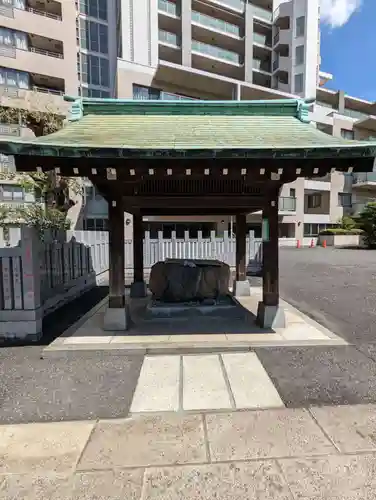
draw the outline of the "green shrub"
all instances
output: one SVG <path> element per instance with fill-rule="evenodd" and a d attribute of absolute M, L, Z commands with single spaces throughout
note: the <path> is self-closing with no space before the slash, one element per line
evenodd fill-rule
<path fill-rule="evenodd" d="M 358 235 L 363 234 L 363 230 L 362 229 L 354 228 L 350 229 L 338 228 L 329 228 L 331 229 L 327 229 L 320 232 L 320 235 Z"/>
<path fill-rule="evenodd" d="M 370 248 L 376 248 L 376 202 L 371 202 L 366 205 L 363 210 L 360 214 L 358 218 L 358 224 L 360 228 L 362 228 L 366 245 Z"/>

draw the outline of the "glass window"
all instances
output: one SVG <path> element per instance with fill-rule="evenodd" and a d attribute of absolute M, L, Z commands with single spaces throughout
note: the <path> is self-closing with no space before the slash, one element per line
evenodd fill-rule
<path fill-rule="evenodd" d="M 88 0 L 80 0 L 80 12 L 87 15 L 88 13 Z"/>
<path fill-rule="evenodd" d="M 354 131 L 352 130 L 341 129 L 341 134 L 342 138 L 349 140 L 354 140 Z"/>
<path fill-rule="evenodd" d="M 297 46 L 295 50 L 295 65 L 300 65 L 304 63 L 304 45 L 299 45 L 301 46 Z"/>
<path fill-rule="evenodd" d="M 109 87 L 109 63 L 108 59 L 102 58 L 100 58 L 100 85 L 105 87 Z"/>
<path fill-rule="evenodd" d="M 102 20 L 107 20 L 107 0 L 98 0 L 98 17 Z"/>
<path fill-rule="evenodd" d="M 295 93 L 301 93 L 303 92 L 304 84 L 304 77 L 303 73 L 301 73 L 295 75 Z"/>
<path fill-rule="evenodd" d="M 316 193 L 318 194 L 314 194 L 308 195 L 307 203 L 309 209 L 319 208 L 321 205 L 321 193 Z"/>
<path fill-rule="evenodd" d="M 338 193 L 338 205 L 344 207 L 351 207 L 352 205 L 352 197 L 351 193 Z"/>
<path fill-rule="evenodd" d="M 87 83 L 89 79 L 89 73 L 88 56 L 85 54 L 81 54 L 81 76 L 82 82 Z"/>
<path fill-rule="evenodd" d="M 305 16 L 301 16 L 296 19 L 296 37 L 303 36 L 304 36 L 305 32 Z"/>
<path fill-rule="evenodd" d="M 99 52 L 99 28 L 98 23 L 93 22 L 89 22 L 89 39 L 90 41 L 89 46 L 89 50 L 93 51 L 94 52 Z"/>
<path fill-rule="evenodd" d="M 81 48 L 86 49 L 88 49 L 88 24 L 86 20 L 82 19 L 80 21 L 80 44 Z"/>
<path fill-rule="evenodd" d="M 99 49 L 100 53 L 104 54 L 108 54 L 108 27 L 105 25 L 99 24 Z"/>
<path fill-rule="evenodd" d="M 290 197 L 291 197 L 295 198 L 296 196 L 296 190 L 295 188 L 291 188 L 290 191 Z"/>
<path fill-rule="evenodd" d="M 98 17 L 98 7 L 97 0 L 89 0 L 89 8 L 88 10 L 89 16 L 94 17 Z"/>

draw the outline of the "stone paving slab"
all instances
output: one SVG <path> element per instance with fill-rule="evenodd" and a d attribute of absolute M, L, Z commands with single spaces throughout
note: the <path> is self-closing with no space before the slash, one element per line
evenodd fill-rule
<path fill-rule="evenodd" d="M 239 409 L 285 407 L 276 389 L 255 353 L 246 353 L 232 353 L 191 355 L 149 356 L 145 357 L 131 407 L 131 413 L 161 412 L 172 411 L 179 412 Z"/>
<path fill-rule="evenodd" d="M 205 462 L 207 458 L 204 436 L 203 418 L 199 415 L 179 416 L 175 414 L 162 416 L 135 417 L 121 421 L 102 421 L 98 423 L 78 465 L 78 470 L 105 469 L 116 467 L 123 467 L 195 463 Z"/>
<path fill-rule="evenodd" d="M 48 424 L 28 424 L 0 426 L 0 472 L 25 473 L 33 471 L 73 472 L 94 427 L 94 422 L 56 422 Z"/>
<path fill-rule="evenodd" d="M 374 405 L 358 405 L 356 406 L 344 406 L 332 407 L 312 408 L 310 411 L 326 434 L 333 442 L 340 452 L 349 453 L 349 452 L 370 451 L 375 449 L 376 445 L 376 414 Z"/>
<path fill-rule="evenodd" d="M 333 417 L 337 423 L 343 414 L 344 426 L 350 430 L 349 442 L 353 443 L 357 430 L 371 435 L 376 405 L 348 408 L 338 408 L 337 413 L 331 408 L 313 408 L 309 411 L 287 409 L 188 415 L 166 414 L 158 416 L 141 416 L 120 420 L 92 422 L 74 422 L 0 426 L 0 496 L 1 500 L 160 500 L 210 500 L 216 498 L 223 500 L 376 500 L 376 442 L 367 439 L 368 451 L 363 451 L 363 444 L 358 442 L 348 448 L 333 445 L 332 441 L 340 440 L 331 429 L 324 429 L 324 424 Z M 341 429 L 339 435 L 344 437 L 346 430 Z"/>
<path fill-rule="evenodd" d="M 292 493 L 295 499 L 318 500 L 376 500 L 376 455 L 370 455 L 347 456 L 331 456 L 323 458 L 318 458 L 283 460 L 278 461 Z"/>
<path fill-rule="evenodd" d="M 276 463 L 272 461 L 262 462 L 219 464 L 152 469 L 146 470 L 143 500 L 194 500 L 211 500 L 217 498 L 221 500 L 248 500 L 252 499 L 263 500 L 292 500 L 288 487 Z"/>
<path fill-rule="evenodd" d="M 210 414 L 206 416 L 209 446 L 211 457 L 214 462 L 293 456 L 316 455 L 335 452 L 335 448 L 312 419 L 308 412 L 304 410 L 292 410 L 283 409 L 248 412 L 236 412 L 224 414 Z"/>

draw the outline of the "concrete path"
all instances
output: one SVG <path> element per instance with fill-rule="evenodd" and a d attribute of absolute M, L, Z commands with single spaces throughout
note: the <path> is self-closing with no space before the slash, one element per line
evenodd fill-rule
<path fill-rule="evenodd" d="M 87 422 L 70 422 L 0 426 L 0 499 L 5 500 L 91 500 L 95 499 L 160 500 L 210 500 L 217 498 L 224 500 L 299 500 L 355 500 L 376 498 L 376 406 L 314 407 L 308 410 L 298 409 L 282 409 L 181 415 L 174 413 L 161 415 L 137 416 L 122 420 Z"/>
<path fill-rule="evenodd" d="M 130 411 L 133 413 L 174 411 L 217 410 L 284 407 L 283 401 L 255 353 L 225 353 L 219 354 L 177 356 L 145 356 Z"/>

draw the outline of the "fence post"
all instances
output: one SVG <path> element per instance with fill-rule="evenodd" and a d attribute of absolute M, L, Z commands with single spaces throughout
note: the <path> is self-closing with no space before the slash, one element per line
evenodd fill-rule
<path fill-rule="evenodd" d="M 164 251 L 164 246 L 163 233 L 162 231 L 158 231 L 158 260 L 156 261 L 163 261 L 165 260 Z"/>
<path fill-rule="evenodd" d="M 41 295 L 40 256 L 40 241 L 38 233 L 36 229 L 31 227 L 22 227 L 21 232 L 21 251 L 23 280 L 23 301 L 25 310 L 36 310 L 40 308 L 42 304 Z"/>
<path fill-rule="evenodd" d="M 144 236 L 144 273 L 146 268 L 147 269 L 151 268 L 152 264 L 151 260 L 151 248 L 150 237 L 150 233 L 149 231 L 145 231 Z"/>

